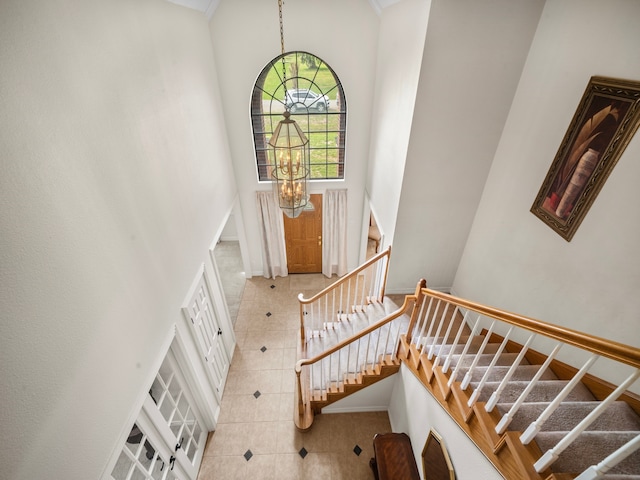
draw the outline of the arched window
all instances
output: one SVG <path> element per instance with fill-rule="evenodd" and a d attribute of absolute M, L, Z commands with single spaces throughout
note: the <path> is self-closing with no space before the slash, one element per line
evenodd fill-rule
<path fill-rule="evenodd" d="M 267 150 L 268 142 L 284 111 L 288 108 L 293 118 L 308 137 L 310 145 L 310 160 L 311 170 L 310 179 L 343 179 L 346 118 L 346 104 L 343 89 L 334 71 L 323 61 L 314 55 L 304 52 L 291 52 L 277 57 L 267 64 L 258 77 L 252 93 L 251 116 L 259 181 L 271 181 Z"/>

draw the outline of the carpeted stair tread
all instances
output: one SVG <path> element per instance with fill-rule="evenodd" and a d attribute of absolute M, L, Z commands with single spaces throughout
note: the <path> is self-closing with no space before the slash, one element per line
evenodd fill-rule
<path fill-rule="evenodd" d="M 492 361 L 495 355 L 489 354 L 482 354 L 480 355 L 466 355 L 462 360 L 460 359 L 461 355 L 452 355 L 452 365 L 456 365 L 459 361 L 462 367 L 469 367 L 473 362 L 476 356 L 480 357 L 477 366 L 488 366 Z M 519 355 L 516 353 L 502 353 L 498 359 L 496 365 L 503 366 L 511 366 Z"/>
<path fill-rule="evenodd" d="M 555 398 L 566 385 L 569 381 L 559 380 L 550 380 L 546 381 L 538 382 L 526 398 L 526 402 L 550 402 Z M 529 384 L 531 382 L 525 381 L 515 381 L 509 383 L 509 387 L 504 390 L 499 400 L 502 403 L 514 403 Z M 595 399 L 588 389 L 582 383 L 578 383 L 565 399 L 565 401 L 594 401 Z M 478 399 L 481 402 L 486 402 L 494 391 L 498 388 L 501 382 L 486 382 Z M 475 391 L 479 382 L 472 382 L 471 385 Z"/>
<path fill-rule="evenodd" d="M 534 377 L 540 368 L 540 365 L 527 365 L 526 364 L 518 367 L 509 381 L 529 381 Z M 502 380 L 509 370 L 510 366 L 494 366 L 487 380 L 490 382 L 498 382 Z M 479 382 L 483 377 L 489 366 L 479 366 L 474 369 L 471 380 L 474 382 Z M 549 369 L 546 369 L 539 380 L 556 380 L 557 378 L 555 374 Z M 459 378 L 462 379 L 468 370 L 468 368 L 464 367 L 459 370 Z"/>
<path fill-rule="evenodd" d="M 624 401 L 617 401 L 611 405 L 588 427 L 588 431 L 605 431 L 609 430 L 622 431 L 640 431 L 640 418 Z M 587 402 L 563 402 L 542 426 L 542 431 L 570 431 L 601 403 L 596 401 Z M 509 430 L 525 431 L 531 422 L 537 419 L 549 404 L 548 402 L 537 402 L 533 403 L 524 403 L 514 416 L 509 426 Z M 499 412 L 503 415 L 509 411 L 511 404 L 499 403 L 497 407 Z"/>
<path fill-rule="evenodd" d="M 585 431 L 561 453 L 557 461 L 551 465 L 551 470 L 555 472 L 581 472 L 604 458 L 640 434 L 640 431 L 611 431 L 605 432 Z M 636 451 L 612 469 L 610 474 L 635 475 L 640 474 L 640 451 Z M 568 432 L 540 432 L 535 439 L 540 449 L 544 452 L 554 447 Z"/>
<path fill-rule="evenodd" d="M 462 340 L 455 346 L 448 344 L 435 347 L 435 353 L 441 356 L 447 356 L 453 348 L 454 353 L 453 356 L 461 354 L 465 348 L 466 340 Z M 478 353 L 484 338 L 483 336 L 478 336 L 473 339 L 467 351 L 467 355 Z M 488 343 L 483 351 L 484 354 L 492 354 L 497 352 L 500 346 L 498 343 Z M 435 339 L 429 338 L 427 345 L 431 345 Z"/>
<path fill-rule="evenodd" d="M 606 474 L 600 478 L 607 480 L 640 480 L 640 475 L 626 475 L 610 474 Z"/>
<path fill-rule="evenodd" d="M 366 313 L 350 314 L 348 320 L 344 320 L 325 324 L 325 328 L 317 335 L 307 340 L 307 353 L 309 358 L 325 351 L 340 342 L 349 338 L 368 327 L 372 323 L 384 317 L 372 320 Z M 408 325 L 410 319 L 407 315 L 403 315 L 392 322 L 392 326 L 393 331 L 397 331 L 398 325 Z M 379 331 L 380 334 L 385 335 L 389 328 L 388 324 Z"/>

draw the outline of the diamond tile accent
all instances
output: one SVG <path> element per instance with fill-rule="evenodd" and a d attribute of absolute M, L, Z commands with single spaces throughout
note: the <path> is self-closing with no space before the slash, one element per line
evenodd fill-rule
<path fill-rule="evenodd" d="M 273 284 L 269 287 L 272 289 L 276 288 L 276 285 Z"/>
<path fill-rule="evenodd" d="M 271 312 L 267 312 L 266 315 L 268 317 L 269 317 L 273 314 Z"/>
<path fill-rule="evenodd" d="M 356 445 L 353 450 L 353 451 L 358 457 L 362 453 L 362 449 L 358 446 L 360 445 Z"/>
<path fill-rule="evenodd" d="M 266 346 L 262 346 L 260 350 L 264 353 L 267 349 L 267 348 Z"/>
<path fill-rule="evenodd" d="M 308 453 L 306 449 L 304 447 L 298 452 L 300 456 L 304 459 Z"/>
<path fill-rule="evenodd" d="M 253 396 L 257 399 L 260 395 L 261 397 L 261 393 L 258 389 L 256 392 L 254 392 Z"/>
<path fill-rule="evenodd" d="M 247 450 L 244 455 L 244 459 L 245 457 L 246 461 L 248 461 L 252 458 L 253 454 L 250 450 Z"/>

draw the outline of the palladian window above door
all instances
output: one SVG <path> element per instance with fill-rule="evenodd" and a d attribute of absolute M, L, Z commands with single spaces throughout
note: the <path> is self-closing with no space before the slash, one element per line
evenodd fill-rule
<path fill-rule="evenodd" d="M 297 51 L 281 55 L 270 61 L 259 74 L 253 90 L 251 104 L 251 115 L 258 177 L 259 181 L 271 181 L 271 174 L 268 162 L 268 142 L 284 111 L 288 110 L 310 141 L 310 180 L 329 179 L 344 179 L 346 124 L 346 103 L 343 88 L 335 72 L 321 59 L 309 53 Z"/>

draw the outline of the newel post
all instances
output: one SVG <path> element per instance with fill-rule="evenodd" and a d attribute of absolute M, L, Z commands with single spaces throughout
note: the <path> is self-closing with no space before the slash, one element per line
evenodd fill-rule
<path fill-rule="evenodd" d="M 304 344 L 305 340 L 305 331 L 304 316 L 305 312 L 304 307 L 305 304 L 302 301 L 303 296 L 301 292 L 298 296 L 299 303 L 300 307 L 300 339 L 303 344 Z"/>
<path fill-rule="evenodd" d="M 304 404 L 302 388 L 301 383 L 301 369 L 298 365 L 297 367 L 296 365 L 297 388 L 298 392 L 298 413 L 300 416 L 304 416 Z"/>
<path fill-rule="evenodd" d="M 419 279 L 414 295 L 415 299 L 412 313 L 410 319 L 410 321 L 407 332 L 407 343 L 411 342 L 412 333 L 415 327 L 419 313 L 421 305 L 424 299 L 424 296 L 422 292 L 422 288 L 426 288 L 427 284 L 425 279 Z"/>

